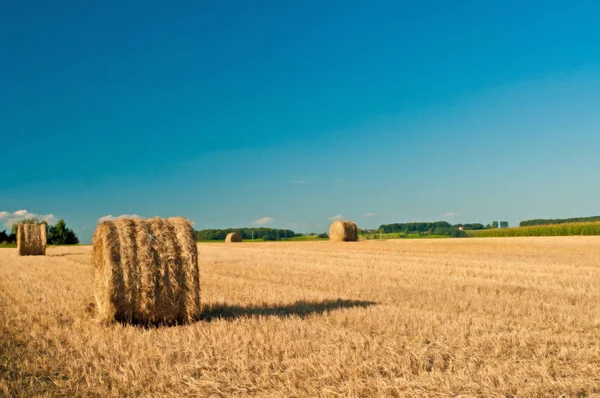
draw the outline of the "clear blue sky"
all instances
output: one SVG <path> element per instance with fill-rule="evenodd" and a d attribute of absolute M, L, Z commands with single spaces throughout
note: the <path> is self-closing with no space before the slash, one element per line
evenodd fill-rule
<path fill-rule="evenodd" d="M 326 231 L 330 218 L 340 215 L 366 228 L 390 222 L 446 220 L 456 222 L 518 221 L 530 218 L 600 215 L 600 3 L 596 1 L 549 2 L 545 1 L 387 1 L 140 2 L 6 1 L 0 5 L 0 138 L 4 170 L 0 178 L 0 213 L 7 221 L 17 210 L 64 219 L 87 243 L 99 218 L 107 215 L 186 216 L 202 228 L 249 226 L 262 218 L 266 225 L 305 231 Z"/>

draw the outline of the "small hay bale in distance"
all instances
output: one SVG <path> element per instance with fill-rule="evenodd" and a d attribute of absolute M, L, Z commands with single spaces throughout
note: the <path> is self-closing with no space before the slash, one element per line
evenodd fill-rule
<path fill-rule="evenodd" d="M 242 238 L 241 234 L 237 232 L 230 232 L 226 237 L 225 242 L 228 243 L 242 242 L 243 239 Z"/>
<path fill-rule="evenodd" d="M 197 246 L 191 223 L 182 217 L 166 219 L 158 218 L 144 219 L 122 219 L 100 222 L 95 231 L 93 237 L 94 292 L 99 319 L 105 322 L 117 321 L 141 324 L 163 324 L 186 323 L 199 319 L 200 313 L 200 288 Z"/>
<path fill-rule="evenodd" d="M 18 225 L 17 234 L 17 247 L 19 256 L 36 255 L 45 255 L 47 241 L 46 226 L 43 224 L 32 224 L 22 223 Z"/>
<path fill-rule="evenodd" d="M 352 221 L 334 221 L 330 226 L 329 233 L 329 237 L 331 241 L 345 241 L 343 242 L 358 241 L 358 230 L 356 224 Z"/>

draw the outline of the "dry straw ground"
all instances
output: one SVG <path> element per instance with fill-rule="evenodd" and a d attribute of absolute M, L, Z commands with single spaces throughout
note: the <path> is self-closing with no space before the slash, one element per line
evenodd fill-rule
<path fill-rule="evenodd" d="M 599 396 L 600 384 L 600 237 L 556 237 L 548 238 L 516 238 L 374 241 L 344 244 L 328 243 L 200 244 L 203 320 L 186 326 L 147 328 L 120 325 L 103 326 L 93 321 L 87 304 L 93 301 L 89 246 L 50 248 L 46 257 L 18 257 L 15 249 L 0 249 L 0 395 L 55 395 L 104 396 L 108 395 L 185 396 L 494 396 Z"/>

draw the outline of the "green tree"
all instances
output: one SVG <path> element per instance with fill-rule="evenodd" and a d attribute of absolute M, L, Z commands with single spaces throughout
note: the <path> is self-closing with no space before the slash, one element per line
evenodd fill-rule
<path fill-rule="evenodd" d="M 509 226 L 508 222 L 506 221 L 501 221 L 500 223 L 500 227 L 503 228 L 508 228 Z"/>
<path fill-rule="evenodd" d="M 78 238 L 75 233 L 71 229 L 67 228 L 64 220 L 60 219 L 55 226 L 49 227 L 47 240 L 49 244 L 78 244 L 79 242 Z"/>
<path fill-rule="evenodd" d="M 12 235 L 8 235 L 5 230 L 1 231 L 0 232 L 0 244 L 4 243 L 4 242 L 8 243 L 12 243 L 12 238 L 11 240 Z"/>
<path fill-rule="evenodd" d="M 499 224 L 498 221 L 493 221 L 492 226 L 492 228 L 498 228 Z"/>

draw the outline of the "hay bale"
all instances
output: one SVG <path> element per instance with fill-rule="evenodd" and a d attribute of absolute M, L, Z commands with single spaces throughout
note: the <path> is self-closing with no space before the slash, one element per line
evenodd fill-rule
<path fill-rule="evenodd" d="M 331 241 L 358 241 L 358 231 L 357 227 L 355 223 L 351 221 L 334 221 L 330 226 L 329 233 L 329 237 Z"/>
<path fill-rule="evenodd" d="M 197 246 L 191 223 L 182 217 L 163 219 L 157 217 L 150 219 L 122 219 L 101 222 L 96 229 L 93 236 L 94 291 L 98 314 L 101 320 L 108 322 L 113 320 L 144 324 L 164 324 L 192 322 L 200 317 L 200 288 Z"/>
<path fill-rule="evenodd" d="M 243 239 L 242 238 L 241 234 L 237 232 L 230 232 L 226 237 L 225 242 L 228 243 L 242 242 Z"/>
<path fill-rule="evenodd" d="M 17 247 L 19 256 L 36 255 L 45 255 L 47 242 L 46 227 L 44 224 L 29 224 L 23 223 L 18 225 L 17 234 Z"/>

